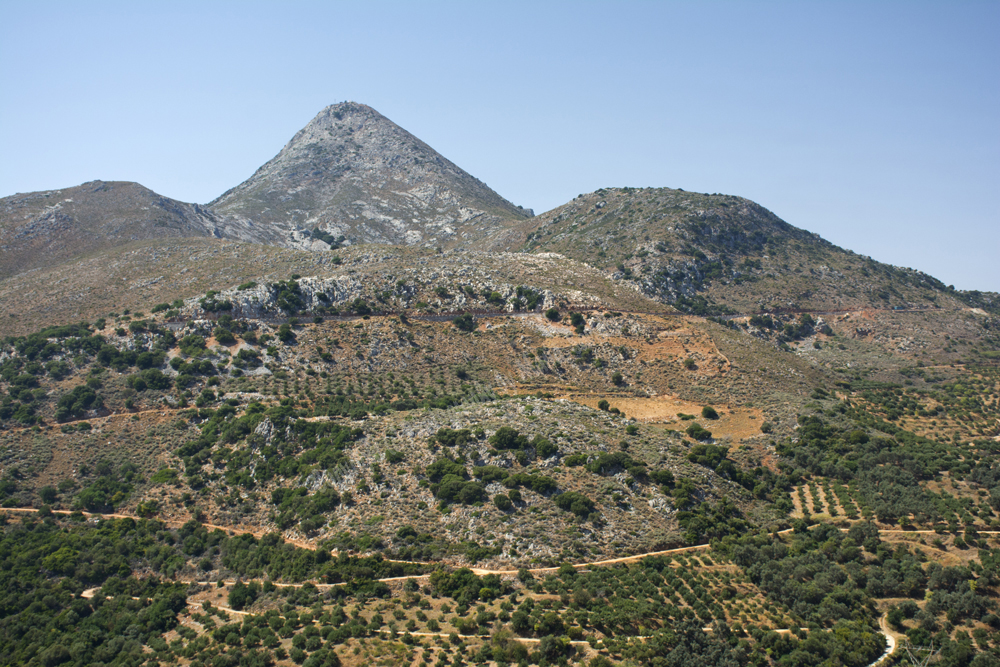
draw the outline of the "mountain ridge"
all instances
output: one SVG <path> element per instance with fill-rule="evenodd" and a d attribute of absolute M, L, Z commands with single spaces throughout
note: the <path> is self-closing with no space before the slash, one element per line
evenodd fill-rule
<path fill-rule="evenodd" d="M 519 226 L 521 244 L 515 248 L 524 252 L 557 252 L 602 269 L 631 284 L 644 293 L 696 314 L 725 314 L 730 311 L 749 312 L 788 309 L 890 308 L 935 307 L 938 301 L 952 308 L 971 299 L 923 272 L 884 264 L 837 246 L 815 233 L 793 226 L 756 202 L 738 196 L 696 193 L 676 188 L 598 188 Z M 980 300 L 989 308 L 996 308 L 997 299 L 988 296 Z"/>
<path fill-rule="evenodd" d="M 95 180 L 68 188 L 16 194 L 0 199 L 0 276 L 6 276 L 72 259 L 87 253 L 134 241 L 156 238 L 208 237 L 250 240 L 254 238 L 253 230 L 240 222 L 219 217 L 203 206 L 179 201 L 159 194 L 135 182 Z"/>
<path fill-rule="evenodd" d="M 183 203 L 158 194 L 137 183 L 94 181 L 71 188 L 14 195 L 0 200 L 0 277 L 52 265 L 126 243 L 155 238 L 211 237 L 317 252 L 367 243 L 495 252 L 556 252 L 599 269 L 652 298 L 698 315 L 777 310 L 829 310 L 843 308 L 934 307 L 939 297 L 948 308 L 962 303 L 994 312 L 1000 299 L 990 293 L 959 293 L 923 272 L 889 266 L 840 248 L 813 233 L 791 225 L 757 203 L 738 196 L 696 193 L 667 188 L 601 188 L 539 215 L 510 203 L 407 131 L 364 104 L 345 102 L 325 107 L 272 158 L 247 179 L 205 205 Z"/>

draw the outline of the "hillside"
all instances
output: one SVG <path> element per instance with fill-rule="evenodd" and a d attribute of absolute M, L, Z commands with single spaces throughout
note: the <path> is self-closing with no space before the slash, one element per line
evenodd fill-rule
<path fill-rule="evenodd" d="M 218 215 L 252 223 L 278 233 L 273 242 L 291 247 L 320 250 L 339 243 L 377 243 L 476 248 L 503 240 L 509 221 L 523 219 L 531 213 L 510 203 L 418 139 L 368 106 L 347 102 L 326 107 L 275 156 L 248 179 L 207 205 Z M 323 241 L 314 233 L 317 229 L 330 237 Z"/>
<path fill-rule="evenodd" d="M 699 194 L 665 188 L 608 188 L 589 193 L 520 225 L 524 241 L 518 248 L 528 252 L 557 252 L 602 269 L 642 290 L 646 294 L 697 314 L 752 313 L 782 309 L 831 310 L 874 308 L 957 308 L 965 304 L 956 293 L 932 277 L 917 271 L 890 266 L 842 249 L 809 232 L 793 227 L 756 203 L 736 196 Z"/>
<path fill-rule="evenodd" d="M 136 183 L 94 181 L 70 188 L 14 195 L 0 199 L 0 277 L 10 276 L 31 269 L 50 266 L 94 252 L 145 239 L 200 237 L 250 238 L 249 230 L 238 223 L 222 220 L 204 207 L 163 197 Z"/>
<path fill-rule="evenodd" d="M 447 311 L 466 309 L 502 310 L 519 287 L 559 293 L 561 301 L 579 306 L 611 306 L 628 310 L 669 311 L 673 309 L 643 297 L 626 285 L 620 285 L 601 272 L 566 258 L 452 251 L 439 254 L 430 249 L 377 245 L 356 246 L 332 252 L 314 252 L 226 240 L 189 238 L 137 242 L 93 253 L 84 259 L 35 270 L 0 281 L 0 334 L 27 334 L 51 323 L 93 320 L 113 310 L 147 310 L 153 304 L 191 298 L 209 291 L 232 290 L 247 282 L 270 284 L 296 274 L 338 282 L 342 294 L 366 299 L 377 307 L 394 312 L 402 310 Z M 467 291 L 477 289 L 475 299 Z M 327 305 L 310 301 L 311 306 Z M 279 310 L 272 304 L 272 314 Z"/>
<path fill-rule="evenodd" d="M 16 544 L 42 550 L 46 571 L 71 573 L 87 586 L 95 615 L 129 590 L 172 617 L 178 630 L 151 630 L 142 644 L 161 655 L 211 657 L 212 646 L 293 665 L 310 656 L 347 663 L 362 654 L 405 665 L 410 648 L 446 658 L 452 649 L 543 664 L 547 655 L 574 661 L 641 659 L 664 651 L 731 652 L 738 664 L 768 664 L 764 656 L 802 650 L 835 651 L 857 667 L 873 662 L 884 645 L 875 617 L 884 612 L 882 635 L 934 641 L 955 653 L 973 642 L 957 622 L 975 631 L 977 647 L 989 646 L 997 578 L 992 531 L 997 528 L 995 451 L 1000 387 L 994 366 L 1000 343 L 977 314 L 950 324 L 947 349 L 888 347 L 875 337 L 859 337 L 850 318 L 781 347 L 749 326 L 671 313 L 617 312 L 611 306 L 628 303 L 641 312 L 644 299 L 590 268 L 561 257 L 495 256 L 372 246 L 354 248 L 315 277 L 290 276 L 147 305 L 138 313 L 111 312 L 93 324 L 56 327 L 0 344 L 0 504 L 9 509 L 4 569 L 34 583 L 25 600 L 41 599 L 54 583 L 27 571 Z M 119 554 L 133 554 L 114 572 L 155 573 L 164 579 L 112 578 L 79 563 L 108 560 L 86 531 L 114 534 Z M 222 264 L 258 247 L 205 240 Z M 82 529 L 83 512 L 149 519 Z M 764 628 L 806 628 L 815 639 L 787 639 Z M 443 314 L 454 305 L 490 313 L 466 320 Z M 325 254 L 280 250 L 293 263 Z M 942 312 L 889 313 L 893 317 L 940 317 Z M 734 632 L 740 639 L 716 642 L 716 632 Z M 10 651 L 24 657 L 27 646 L 13 639 Z"/>
<path fill-rule="evenodd" d="M 380 540 L 388 541 L 406 523 L 451 543 L 479 542 L 492 563 L 550 562 L 568 548 L 572 514 L 550 511 L 554 489 L 584 493 L 600 512 L 580 553 L 612 558 L 623 545 L 636 553 L 683 543 L 672 502 L 645 473 L 624 471 L 638 465 L 694 481 L 690 492 L 700 499 L 728 498 L 747 512 L 767 513 L 739 484 L 689 463 L 682 414 L 700 412 L 704 403 L 713 403 L 721 414 L 710 424 L 716 441 L 746 445 L 737 461 L 769 457 L 760 425 L 767 420 L 789 434 L 795 418 L 787 406 L 825 375 L 806 361 L 759 342 L 751 345 L 772 360 L 765 374 L 731 362 L 713 342 L 718 326 L 676 316 L 589 314 L 580 334 L 567 317 L 554 319 L 538 312 L 478 318 L 467 328 L 416 310 L 407 317 L 367 315 L 369 308 L 339 282 L 303 278 L 282 283 L 284 295 L 325 293 L 340 315 L 288 327 L 244 311 L 245 319 L 232 320 L 241 293 L 253 300 L 254 288 L 217 293 L 153 315 L 116 316 L 99 321 L 102 351 L 92 358 L 78 329 L 36 358 L 50 369 L 26 395 L 4 405 L 7 423 L 69 424 L 57 430 L 12 429 L 2 443 L 6 469 L 42 464 L 36 481 L 17 483 L 24 492 L 60 482 L 56 478 L 102 457 L 133 464 L 148 477 L 163 465 L 185 472 L 185 485 L 205 498 L 225 498 L 246 469 L 266 465 L 253 452 L 281 446 L 285 426 L 307 416 L 320 430 L 338 438 L 357 420 L 364 434 L 352 434 L 332 460 L 298 474 L 283 464 L 246 487 L 269 494 L 311 470 L 337 472 L 336 491 L 354 493 L 355 501 L 336 525 L 356 525 Z M 519 485 L 526 509 L 513 535 L 497 540 L 478 537 L 502 530 L 506 513 L 479 511 L 458 505 L 442 516 L 422 511 L 435 502 L 423 470 L 446 455 L 497 475 L 528 474 Z M 291 540 L 333 538 L 338 531 L 297 528 L 272 514 L 266 504 L 244 503 L 238 513 L 223 500 L 200 504 L 211 524 L 249 523 L 263 530 L 282 529 Z M 206 419 L 214 408 L 250 424 L 249 431 L 201 453 L 206 429 L 223 423 Z M 608 457 L 607 470 L 561 469 L 554 457 Z M 178 516 L 154 484 L 129 503 L 156 502 L 171 516 Z M 489 440 L 505 426 L 526 435 L 522 443 L 500 445 Z M 89 405 L 64 409 L 64 394 L 83 396 L 89 386 L 96 394 Z M 120 449 L 138 429 L 148 432 L 144 447 Z M 209 303 L 224 327 L 236 335 L 230 340 L 214 322 L 202 318 Z M 30 350 L 14 340 L 9 370 Z M 212 452 L 233 459 L 222 478 Z M 504 493 L 498 479 L 483 481 L 490 494 Z M 258 303 L 290 298 L 256 292 Z M 640 534 L 630 528 L 639 519 L 650 529 Z M 306 485 L 322 489 L 322 472 Z M 86 430 L 73 424 L 93 414 Z M 565 302 L 557 292 L 548 297 L 552 305 Z M 441 431 L 466 433 L 451 441 Z M 363 490 L 361 481 L 381 466 Z M 105 357 L 114 368 L 99 370 Z"/>

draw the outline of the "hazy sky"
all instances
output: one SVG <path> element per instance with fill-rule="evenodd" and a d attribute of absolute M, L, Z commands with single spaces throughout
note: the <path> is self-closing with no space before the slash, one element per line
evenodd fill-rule
<path fill-rule="evenodd" d="M 602 186 L 663 186 L 740 195 L 757 201 L 794 225 L 882 261 L 920 269 L 962 289 L 1000 290 L 1000 2 L 512 2 L 100 2 L 0 2 L 0 195 L 71 186 L 90 180 L 133 180 L 175 199 L 205 203 L 248 177 L 326 105 L 348 99 L 369 104 L 512 201 L 541 212 Z"/>

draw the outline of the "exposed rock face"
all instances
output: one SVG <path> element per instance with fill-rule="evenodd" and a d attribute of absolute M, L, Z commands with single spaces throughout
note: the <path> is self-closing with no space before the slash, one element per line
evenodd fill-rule
<path fill-rule="evenodd" d="M 14 195 L 0 199 L 0 277 L 43 266 L 49 266 L 92 252 L 138 240 L 172 237 L 223 237 L 254 241 L 255 235 L 244 222 L 223 220 L 204 207 L 164 197 L 136 183 L 93 181 L 71 188 Z"/>
<path fill-rule="evenodd" d="M 527 219 L 532 213 L 510 203 L 433 149 L 368 106 L 347 102 L 325 108 L 274 157 L 249 179 L 209 204 L 210 209 L 220 215 L 253 224 L 264 241 L 316 251 L 330 247 L 314 233 L 317 228 L 336 239 L 343 236 L 345 244 L 367 242 L 454 247 L 494 244 L 505 238 L 511 222 Z"/>

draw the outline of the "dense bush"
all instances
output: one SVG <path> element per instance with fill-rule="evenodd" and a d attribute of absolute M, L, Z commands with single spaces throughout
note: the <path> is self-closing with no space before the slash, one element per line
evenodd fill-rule
<path fill-rule="evenodd" d="M 686 432 L 688 436 L 696 440 L 702 441 L 712 439 L 712 433 L 697 423 L 692 423 L 687 427 Z"/>
<path fill-rule="evenodd" d="M 586 464 L 586 469 L 592 473 L 607 476 L 613 475 L 624 470 L 639 478 L 645 477 L 646 473 L 645 468 L 646 464 L 642 461 L 634 458 L 625 452 L 600 452 L 595 455 L 590 462 Z"/>
<path fill-rule="evenodd" d="M 469 332 L 474 331 L 476 328 L 475 318 L 469 314 L 464 314 L 455 317 L 452 321 L 453 325 L 458 329 L 462 331 Z"/>
<path fill-rule="evenodd" d="M 454 430 L 442 427 L 437 432 L 434 437 L 437 443 L 449 447 L 459 447 L 463 446 L 473 439 L 473 435 L 471 431 L 467 429 Z"/>
<path fill-rule="evenodd" d="M 132 489 L 132 485 L 138 478 L 135 466 L 129 463 L 123 465 L 116 470 L 109 462 L 101 462 L 96 467 L 97 476 L 86 484 L 76 495 L 73 505 L 75 509 L 82 509 L 91 512 L 109 513 L 126 500 Z"/>
<path fill-rule="evenodd" d="M 217 341 L 220 345 L 229 346 L 235 344 L 237 340 L 233 333 L 226 329 L 218 326 L 214 331 L 213 334 Z"/>
<path fill-rule="evenodd" d="M 139 392 L 149 389 L 160 390 L 166 390 L 171 388 L 174 384 L 174 380 L 157 369 L 149 368 L 137 374 L 128 377 L 127 382 L 134 389 Z"/>
<path fill-rule="evenodd" d="M 73 417 L 80 418 L 88 411 L 100 408 L 103 404 L 103 400 L 90 386 L 80 385 L 60 397 L 57 403 L 55 416 L 58 421 L 66 421 Z"/>
<path fill-rule="evenodd" d="M 594 502 L 579 492 L 571 491 L 555 496 L 554 501 L 559 508 L 565 511 L 570 512 L 582 518 L 586 518 L 594 512 L 595 508 Z"/>

